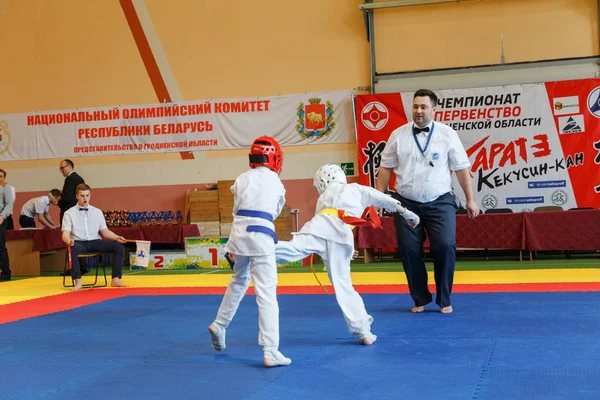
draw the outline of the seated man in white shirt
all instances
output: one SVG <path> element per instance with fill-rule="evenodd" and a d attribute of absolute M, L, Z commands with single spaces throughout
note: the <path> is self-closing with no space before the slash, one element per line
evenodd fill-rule
<path fill-rule="evenodd" d="M 31 199 L 23 205 L 19 219 L 20 228 L 36 228 L 35 218 L 37 217 L 39 221 L 44 227 L 52 229 L 60 227 L 52 219 L 49 214 L 49 208 L 50 204 L 57 205 L 61 197 L 61 193 L 59 189 L 52 189 L 49 194 Z"/>
<path fill-rule="evenodd" d="M 72 290 L 77 291 L 82 288 L 81 273 L 78 257 L 79 254 L 91 252 L 108 253 L 114 253 L 111 287 L 129 287 L 121 279 L 124 260 L 124 245 L 127 239 L 117 235 L 108 229 L 104 216 L 101 210 L 90 205 L 91 189 L 87 184 L 79 184 L 76 189 L 77 204 L 65 212 L 62 223 L 62 239 L 68 246 L 72 246 L 71 252 L 72 266 L 71 274 L 75 284 Z M 100 232 L 106 240 L 102 240 L 99 234 Z"/>

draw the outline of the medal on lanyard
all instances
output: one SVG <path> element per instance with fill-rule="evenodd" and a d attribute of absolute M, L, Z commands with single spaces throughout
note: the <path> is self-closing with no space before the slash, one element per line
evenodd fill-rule
<path fill-rule="evenodd" d="M 417 138 L 417 134 L 415 131 L 415 127 L 413 123 L 413 129 L 412 127 L 413 133 L 413 137 L 417 146 L 421 153 L 423 157 L 428 163 L 431 167 L 435 167 L 432 161 L 430 160 L 428 161 L 426 155 L 425 157 L 425 153 L 429 146 L 432 135 L 434 130 L 435 124 L 433 123 L 426 142 L 425 147 L 426 148 L 422 148 Z"/>

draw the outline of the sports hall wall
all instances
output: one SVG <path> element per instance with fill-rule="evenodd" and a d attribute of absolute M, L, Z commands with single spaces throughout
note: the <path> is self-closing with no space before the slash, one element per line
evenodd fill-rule
<path fill-rule="evenodd" d="M 143 104 L 160 102 L 141 57 L 126 18 L 126 10 L 132 6 L 143 10 L 170 68 L 169 83 L 180 100 L 251 97 L 349 89 L 370 84 L 369 47 L 359 0 L 216 0 L 0 0 L 0 114 L 127 104 Z M 380 10 L 375 13 L 378 72 L 406 71 L 497 63 L 499 58 L 499 38 L 503 33 L 506 62 L 598 55 L 597 13 L 596 0 L 478 0 Z M 76 169 L 93 188 L 93 204 L 104 209 L 154 210 L 183 209 L 186 189 L 225 179 L 233 179 L 247 168 L 247 150 L 193 152 L 193 159 L 182 159 L 180 153 L 150 154 L 131 156 L 95 156 L 75 158 Z M 296 146 L 284 148 L 285 160 L 281 176 L 288 191 L 288 205 L 300 209 L 301 224 L 313 214 L 317 194 L 312 190 L 312 177 L 318 166 L 328 162 L 356 162 L 355 145 Z M 16 216 L 25 200 L 62 186 L 63 179 L 58 170 L 59 159 L 0 162 L 0 167 L 8 172 L 7 180 L 17 188 Z"/>

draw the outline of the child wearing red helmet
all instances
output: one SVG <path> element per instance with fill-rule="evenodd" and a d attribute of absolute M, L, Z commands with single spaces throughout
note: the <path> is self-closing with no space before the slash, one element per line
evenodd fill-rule
<path fill-rule="evenodd" d="M 283 160 L 283 154 L 277 141 L 267 135 L 256 139 L 252 145 L 249 155 L 249 165 L 251 169 L 240 175 L 231 188 L 234 198 L 232 229 L 225 250 L 235 258 L 234 273 L 228 286 L 215 320 L 208 328 L 212 338 L 212 346 L 219 352 L 226 348 L 226 329 L 233 318 L 252 280 L 255 290 L 259 316 L 259 343 L 264 349 L 264 366 L 269 367 L 291 364 L 291 359 L 287 358 L 278 350 L 279 342 L 279 311 L 276 294 L 277 280 L 277 269 L 275 257 L 275 244 L 278 242 L 273 222 L 280 213 L 285 203 L 285 189 L 279 177 Z"/>

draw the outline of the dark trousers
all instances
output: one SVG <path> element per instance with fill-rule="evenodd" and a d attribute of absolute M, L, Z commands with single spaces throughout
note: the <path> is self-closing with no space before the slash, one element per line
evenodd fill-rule
<path fill-rule="evenodd" d="M 12 214 L 8 216 L 7 221 L 8 221 L 7 226 L 7 230 L 14 230 L 14 223 L 13 219 Z"/>
<path fill-rule="evenodd" d="M 450 299 L 453 281 L 456 255 L 456 213 L 455 196 L 451 193 L 447 193 L 430 203 L 422 203 L 409 200 L 395 194 L 394 197 L 400 201 L 403 206 L 416 213 L 420 218 L 420 224 L 413 230 L 398 213 L 393 214 L 397 235 L 398 249 L 407 278 L 410 292 L 416 306 L 422 306 L 432 302 L 432 295 L 428 288 L 428 277 L 424 260 L 424 244 L 427 233 L 430 241 L 430 248 L 434 261 L 434 276 L 436 287 L 436 303 L 441 307 L 446 307 L 452 305 Z"/>
<path fill-rule="evenodd" d="M 7 280 L 11 278 L 11 274 L 9 258 L 8 251 L 6 245 L 6 233 L 8 222 L 7 220 L 4 220 L 0 226 L 0 278 Z"/>
<path fill-rule="evenodd" d="M 80 261 L 77 256 L 80 254 L 89 253 L 112 253 L 114 257 L 112 269 L 112 278 L 116 277 L 121 278 L 124 261 L 124 246 L 118 242 L 99 240 L 85 241 L 75 241 L 75 242 L 71 249 L 72 269 L 71 274 L 73 279 L 77 279 L 81 278 L 81 274 Z"/>
<path fill-rule="evenodd" d="M 25 215 L 21 215 L 19 218 L 19 224 L 21 227 L 22 228 L 34 228 L 36 227 L 35 220 L 34 218 L 29 217 Z"/>

